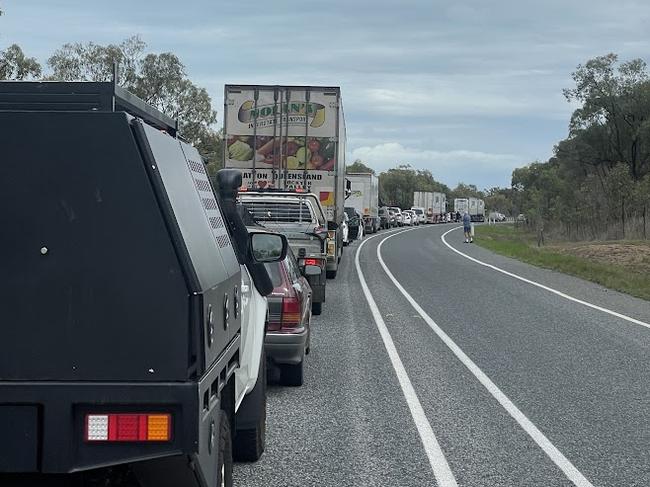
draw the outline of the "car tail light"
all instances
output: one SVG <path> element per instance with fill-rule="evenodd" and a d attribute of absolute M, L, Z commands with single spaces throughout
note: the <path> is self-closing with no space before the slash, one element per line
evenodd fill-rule
<path fill-rule="evenodd" d="M 296 297 L 284 297 L 282 303 L 282 313 L 281 326 L 284 328 L 294 328 L 300 326 L 301 314 L 300 303 Z"/>
<path fill-rule="evenodd" d="M 85 441 L 92 442 L 158 442 L 171 440 L 171 414 L 161 413 L 112 413 L 110 414 L 87 414 L 85 422 Z"/>

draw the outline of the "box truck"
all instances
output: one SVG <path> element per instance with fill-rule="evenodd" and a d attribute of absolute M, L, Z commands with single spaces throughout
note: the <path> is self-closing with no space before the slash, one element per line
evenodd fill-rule
<path fill-rule="evenodd" d="M 426 216 L 426 223 L 436 223 L 444 221 L 443 216 L 446 211 L 446 197 L 445 193 L 416 191 L 414 194 L 414 200 L 413 207 L 423 208 Z"/>
<path fill-rule="evenodd" d="M 240 458 L 253 458 L 262 454 L 265 410 L 262 348 L 253 337 L 263 338 L 267 296 L 273 286 L 262 262 L 281 260 L 288 246 L 285 237 L 262 229 L 248 230 L 238 216 L 235 201 L 242 174 L 226 170 L 218 175 L 220 192 L 215 196 L 198 151 L 176 136 L 177 123 L 112 83 L 48 83 L 0 82 L 0 131 L 3 135 L 0 169 L 0 226 L 8 237 L 0 240 L 0 474 L 37 475 L 73 473 L 94 479 L 105 476 L 102 485 L 111 485 L 128 476 L 136 476 L 142 485 L 162 487 L 232 485 L 232 455 L 239 439 Z"/>
<path fill-rule="evenodd" d="M 335 277 L 343 248 L 342 234 L 337 229 L 342 224 L 346 194 L 345 164 L 346 130 L 340 88 L 333 87 L 259 85 L 226 85 L 224 97 L 224 131 L 225 135 L 224 154 L 225 167 L 242 169 L 245 186 L 251 190 L 293 190 L 313 193 L 318 197 L 328 219 L 327 268 L 328 277 Z"/>
<path fill-rule="evenodd" d="M 456 198 L 454 201 L 454 212 L 460 213 L 461 218 L 465 211 L 466 211 L 470 214 L 471 220 L 477 222 L 481 222 L 485 220 L 485 207 L 484 200 L 473 197 L 467 198 Z"/>
<path fill-rule="evenodd" d="M 469 212 L 469 199 L 467 198 L 455 198 L 454 201 L 454 213 L 459 214 L 460 214 L 461 219 L 465 212 Z"/>
<path fill-rule="evenodd" d="M 472 221 L 477 222 L 481 222 L 485 220 L 485 208 L 484 201 L 478 198 L 470 197 L 468 200 L 468 210 Z"/>
<path fill-rule="evenodd" d="M 378 177 L 369 173 L 355 173 L 345 175 L 350 183 L 350 194 L 347 201 L 346 206 L 355 208 L 362 216 L 364 227 L 364 233 L 368 234 L 377 232 L 380 228 L 379 211 L 378 201 L 379 195 L 379 186 Z"/>

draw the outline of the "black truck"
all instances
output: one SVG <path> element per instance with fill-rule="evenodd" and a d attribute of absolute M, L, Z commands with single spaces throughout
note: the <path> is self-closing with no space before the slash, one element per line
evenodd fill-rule
<path fill-rule="evenodd" d="M 220 175 L 220 193 L 215 195 L 198 151 L 177 136 L 178 123 L 112 83 L 51 83 L 1 82 L 0 95 L 0 474 L 70 474 L 90 477 L 105 476 L 109 486 L 128 475 L 144 486 L 169 487 L 232 485 L 232 432 L 234 428 L 234 372 L 238 366 L 241 335 L 240 265 L 244 259 L 259 290 L 265 296 L 272 287 L 261 262 L 280 260 L 286 255 L 286 238 L 263 231 L 247 232 L 234 206 L 236 191 L 241 185 L 241 174 L 230 169 Z"/>

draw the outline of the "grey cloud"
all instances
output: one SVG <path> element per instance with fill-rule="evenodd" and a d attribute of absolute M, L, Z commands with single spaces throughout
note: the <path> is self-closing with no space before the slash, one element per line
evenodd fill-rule
<path fill-rule="evenodd" d="M 377 164 L 392 165 L 407 156 L 424 164 L 435 153 L 445 154 L 445 160 L 437 159 L 436 166 L 454 184 L 457 176 L 483 187 L 481 179 L 507 184 L 513 165 L 549 157 L 554 143 L 564 136 L 572 108 L 563 98 L 560 90 L 571 85 L 570 73 L 576 66 L 591 57 L 613 51 L 625 58 L 647 55 L 649 44 L 646 26 L 650 24 L 650 7 L 645 1 L 573 0 L 520 1 L 448 0 L 406 0 L 387 2 L 372 0 L 340 0 L 318 1 L 276 0 L 272 2 L 195 0 L 191 2 L 114 0 L 110 2 L 75 0 L 4 0 L 5 16 L 0 19 L 0 46 L 18 41 L 28 52 L 44 60 L 58 45 L 76 41 L 117 42 L 132 34 L 141 34 L 152 51 L 174 50 L 186 64 L 190 77 L 210 91 L 216 108 L 220 110 L 224 83 L 325 84 L 342 86 L 347 119 L 350 153 L 377 157 Z M 470 154 L 486 154 L 480 165 Z"/>

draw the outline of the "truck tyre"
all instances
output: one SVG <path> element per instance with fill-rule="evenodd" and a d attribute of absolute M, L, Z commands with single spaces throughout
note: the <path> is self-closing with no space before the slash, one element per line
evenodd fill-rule
<path fill-rule="evenodd" d="M 322 302 L 312 302 L 312 314 L 315 315 L 320 315 L 322 312 Z"/>
<path fill-rule="evenodd" d="M 251 407 L 258 415 L 256 423 L 253 427 L 241 429 L 237 428 L 235 432 L 233 444 L 233 457 L 235 461 L 242 462 L 253 462 L 258 461 L 265 449 L 266 415 L 266 386 L 267 382 L 266 375 L 266 353 L 263 351 L 260 363 L 257 382 L 254 388 L 244 399 L 244 401 L 251 401 L 245 406 L 243 402 L 241 407 Z"/>
<path fill-rule="evenodd" d="M 220 418 L 220 422 L 218 442 L 219 447 L 218 451 L 217 478 L 217 487 L 233 487 L 233 466 L 232 447 L 230 425 L 227 413 L 225 411 L 221 411 Z"/>
<path fill-rule="evenodd" d="M 281 365 L 280 372 L 280 381 L 282 385 L 286 386 L 295 387 L 302 386 L 303 382 L 303 369 L 304 359 L 300 363 L 296 364 L 285 364 Z"/>
<path fill-rule="evenodd" d="M 336 278 L 336 277 L 338 270 L 327 270 L 326 272 L 326 276 L 328 279 L 332 279 Z"/>

